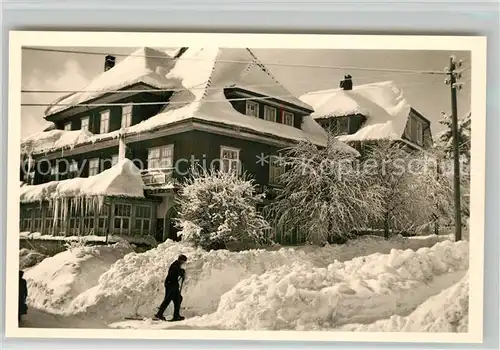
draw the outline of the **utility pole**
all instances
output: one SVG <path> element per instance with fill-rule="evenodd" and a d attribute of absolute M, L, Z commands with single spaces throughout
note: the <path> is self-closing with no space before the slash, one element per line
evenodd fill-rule
<path fill-rule="evenodd" d="M 445 70 L 447 76 L 445 83 L 450 86 L 451 95 L 452 127 L 452 141 L 453 155 L 454 171 L 453 175 L 454 189 L 454 207 L 455 213 L 454 217 L 455 227 L 455 241 L 460 241 L 462 238 L 462 234 L 461 230 L 462 226 L 461 217 L 461 203 L 460 198 L 461 194 L 460 177 L 460 161 L 459 146 L 457 100 L 457 90 L 461 90 L 461 84 L 457 83 L 457 79 L 461 78 L 461 73 L 456 71 L 457 67 L 461 67 L 462 61 L 456 62 L 455 56 L 451 56 L 449 66 Z"/>

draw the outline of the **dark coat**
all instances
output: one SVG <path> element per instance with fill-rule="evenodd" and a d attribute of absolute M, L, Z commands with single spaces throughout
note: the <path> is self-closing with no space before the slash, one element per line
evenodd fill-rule
<path fill-rule="evenodd" d="M 23 271 L 19 271 L 19 311 L 19 315 L 26 314 L 28 309 L 26 301 L 28 295 L 27 282 L 23 277 L 24 272 Z"/>
<path fill-rule="evenodd" d="M 185 276 L 185 270 L 181 268 L 181 264 L 179 260 L 176 260 L 170 265 L 167 276 L 165 280 L 165 285 L 173 286 L 174 287 L 178 287 L 179 285 L 179 279 L 184 278 Z"/>

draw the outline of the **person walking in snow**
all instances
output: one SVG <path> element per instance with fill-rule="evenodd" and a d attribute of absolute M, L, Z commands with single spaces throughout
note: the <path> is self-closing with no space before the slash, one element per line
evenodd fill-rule
<path fill-rule="evenodd" d="M 185 275 L 185 271 L 182 267 L 187 261 L 187 257 L 181 254 L 176 261 L 175 261 L 170 265 L 167 276 L 164 283 L 165 287 L 165 296 L 163 301 L 160 306 L 158 311 L 155 315 L 156 318 L 165 321 L 164 313 L 171 301 L 174 303 L 174 310 L 173 317 L 172 321 L 179 321 L 185 319 L 180 314 L 180 307 L 183 299 L 181 293 L 180 280 L 184 281 Z"/>
<path fill-rule="evenodd" d="M 22 315 L 28 314 L 27 313 L 28 308 L 26 303 L 27 299 L 28 293 L 27 285 L 27 281 L 23 278 L 24 272 L 20 270 L 19 273 L 19 289 L 18 294 L 19 298 L 18 309 L 18 321 L 21 321 Z"/>

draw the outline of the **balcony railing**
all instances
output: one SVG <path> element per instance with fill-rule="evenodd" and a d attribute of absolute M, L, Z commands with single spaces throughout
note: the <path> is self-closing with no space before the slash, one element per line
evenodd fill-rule
<path fill-rule="evenodd" d="M 174 183 L 174 178 L 173 176 L 174 168 L 157 168 L 153 169 L 146 169 L 141 171 L 141 173 L 144 185 L 149 187 L 152 186 L 160 186 Z"/>

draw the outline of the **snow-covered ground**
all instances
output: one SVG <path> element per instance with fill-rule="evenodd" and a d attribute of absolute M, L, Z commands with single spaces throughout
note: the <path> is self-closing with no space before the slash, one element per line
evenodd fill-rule
<path fill-rule="evenodd" d="M 182 243 L 166 242 L 144 253 L 128 253 L 117 246 L 107 249 L 121 251 L 117 254 L 80 252 L 77 259 L 74 253 L 64 252 L 47 259 L 27 273 L 30 290 L 30 307 L 36 309 L 26 317 L 30 327 L 61 323 L 75 323 L 75 327 L 88 324 L 94 327 L 107 326 L 114 328 L 234 329 L 273 330 L 281 329 L 308 330 L 376 329 L 382 327 L 389 329 L 412 330 L 422 328 L 427 319 L 436 326 L 427 325 L 431 330 L 452 329 L 432 315 L 432 297 L 453 286 L 466 276 L 468 268 L 468 242 L 451 242 L 448 236 L 433 236 L 409 238 L 395 237 L 389 240 L 373 236 L 365 236 L 344 245 L 331 245 L 320 248 L 311 246 L 238 252 L 220 251 L 207 252 Z M 187 278 L 183 290 L 184 302 L 181 310 L 188 320 L 174 323 L 155 323 L 148 319 L 154 314 L 163 297 L 163 282 L 168 266 L 181 253 L 188 255 Z M 114 255 L 97 269 L 92 266 L 104 255 Z M 36 271 L 40 281 L 33 287 L 32 271 Z M 143 317 L 144 321 L 124 320 L 136 316 Z M 450 306 L 446 310 L 463 307 L 463 302 L 457 302 L 459 306 Z M 444 302 L 434 301 L 445 308 Z M 44 266 L 51 259 L 52 263 Z"/>
<path fill-rule="evenodd" d="M 26 271 L 24 277 L 27 281 L 29 290 L 28 297 L 28 303 L 30 307 L 56 314 L 64 314 L 71 301 L 81 293 L 96 285 L 101 274 L 108 270 L 113 263 L 133 250 L 129 245 L 121 243 L 111 246 L 78 247 L 60 253 L 52 257 L 44 259 L 41 263 Z"/>

